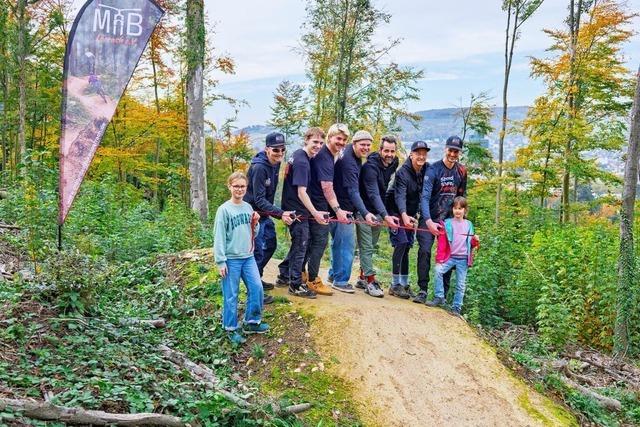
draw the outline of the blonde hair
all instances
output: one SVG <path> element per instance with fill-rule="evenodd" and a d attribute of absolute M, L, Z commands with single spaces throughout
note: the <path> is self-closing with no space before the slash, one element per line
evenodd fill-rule
<path fill-rule="evenodd" d="M 331 137 L 341 133 L 342 134 L 344 134 L 348 139 L 350 136 L 350 132 L 347 125 L 345 124 L 340 123 L 336 123 L 332 125 L 331 125 L 327 133 L 327 139 L 331 138 Z"/>
<path fill-rule="evenodd" d="M 234 172 L 230 175 L 229 176 L 227 180 L 227 185 L 231 185 L 234 181 L 241 179 L 245 181 L 245 183 L 249 183 L 247 177 L 243 172 L 237 171 L 238 172 Z"/>

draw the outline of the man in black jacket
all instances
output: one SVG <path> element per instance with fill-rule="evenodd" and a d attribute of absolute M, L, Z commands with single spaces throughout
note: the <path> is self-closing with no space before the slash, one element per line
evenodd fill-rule
<path fill-rule="evenodd" d="M 352 143 L 346 146 L 336 162 L 333 183 L 339 205 L 334 210 L 342 209 L 351 212 L 358 212 L 368 225 L 377 225 L 377 220 L 375 215 L 366 209 L 359 192 L 359 177 L 362 166 L 362 159 L 366 158 L 371 146 L 372 138 L 369 132 L 361 130 L 353 134 Z M 329 277 L 333 279 L 332 288 L 342 292 L 355 293 L 353 286 L 349 283 L 353 262 L 355 246 L 354 223 L 330 222 L 330 232 L 332 237 L 331 254 L 331 267 L 329 271 Z"/>
<path fill-rule="evenodd" d="M 420 208 L 420 200 L 425 172 L 428 166 L 427 159 L 427 154 L 430 149 L 425 141 L 417 141 L 412 144 L 410 155 L 406 162 L 399 168 L 395 175 L 394 184 L 387 195 L 387 200 L 390 211 L 399 215 L 401 227 L 415 227 L 418 223 L 416 216 Z M 413 244 L 416 232 L 405 228 L 400 228 L 395 231 L 390 230 L 390 239 L 393 247 L 392 270 L 393 283 L 388 294 L 407 299 L 411 297 L 408 281 L 409 251 Z M 418 236 L 419 245 L 422 237 Z"/>
<path fill-rule="evenodd" d="M 396 154 L 397 141 L 393 135 L 382 136 L 379 151 L 369 155 L 366 162 L 362 167 L 359 183 L 360 193 L 366 209 L 377 217 L 378 221 L 383 221 L 393 229 L 399 224 L 397 217 L 389 215 L 384 203 L 384 199 L 389 183 L 399 164 Z M 383 297 L 384 293 L 379 283 L 376 279 L 373 263 L 373 252 L 380 235 L 381 227 L 360 223 L 356 223 L 356 230 L 360 261 L 360 277 L 356 284 L 358 288 L 364 289 L 365 293 L 375 297 Z"/>
<path fill-rule="evenodd" d="M 285 224 L 290 225 L 293 220 L 291 212 L 286 212 L 274 205 L 274 200 L 277 187 L 280 164 L 286 151 L 284 134 L 273 132 L 266 136 L 266 145 L 265 150 L 258 153 L 253 159 L 248 171 L 248 187 L 244 200 L 252 206 L 254 210 L 260 214 L 259 231 L 255 238 L 254 249 L 254 254 L 261 278 L 265 266 L 271 258 L 277 246 L 277 241 L 274 223 L 271 217 L 280 218 Z M 274 284 L 262 281 L 264 290 L 273 289 Z M 265 294 L 265 303 L 273 299 Z"/>

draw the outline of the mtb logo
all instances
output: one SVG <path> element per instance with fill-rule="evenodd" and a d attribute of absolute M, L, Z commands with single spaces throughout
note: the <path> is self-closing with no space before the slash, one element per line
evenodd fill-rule
<path fill-rule="evenodd" d="M 142 33 L 142 26 L 143 18 L 141 13 L 142 9 L 120 9 L 102 4 L 98 4 L 94 14 L 93 27 L 94 32 L 99 30 L 115 36 L 140 36 Z"/>

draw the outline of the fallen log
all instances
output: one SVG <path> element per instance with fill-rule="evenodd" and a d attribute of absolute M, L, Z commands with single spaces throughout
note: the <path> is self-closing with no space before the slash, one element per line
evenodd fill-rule
<path fill-rule="evenodd" d="M 2 229 L 17 230 L 21 230 L 21 227 L 20 227 L 13 225 L 0 223 L 0 228 Z"/>
<path fill-rule="evenodd" d="M 250 408 L 252 404 L 229 391 L 225 389 L 220 385 L 220 381 L 211 369 L 196 363 L 190 360 L 182 353 L 172 349 L 164 345 L 160 345 L 159 349 L 166 358 L 175 364 L 187 370 L 193 378 L 201 382 L 206 386 L 214 390 L 239 406 L 245 408 Z M 302 403 L 281 408 L 278 404 L 272 406 L 276 415 L 295 414 L 303 412 L 311 408 L 311 403 Z"/>
<path fill-rule="evenodd" d="M 165 328 L 166 322 L 164 318 L 152 319 L 125 318 L 120 320 L 120 325 L 144 325 L 151 326 L 157 329 Z"/>
<path fill-rule="evenodd" d="M 166 358 L 181 367 L 187 370 L 192 376 L 220 394 L 240 407 L 247 408 L 251 406 L 249 402 L 241 398 L 221 387 L 220 381 L 212 370 L 205 366 L 200 365 L 191 361 L 182 353 L 172 349 L 164 345 L 160 345 L 159 349 Z"/>
<path fill-rule="evenodd" d="M 620 411 L 622 408 L 621 402 L 617 400 L 600 394 L 592 390 L 577 383 L 572 380 L 562 376 L 559 376 L 562 382 L 567 386 L 576 390 L 585 395 L 594 399 L 601 406 L 607 409 L 615 411 Z"/>
<path fill-rule="evenodd" d="M 59 421 L 70 424 L 110 425 L 125 426 L 136 426 L 140 425 L 157 426 L 183 427 L 187 425 L 180 418 L 164 414 L 148 413 L 127 414 L 117 413 L 108 413 L 103 411 L 91 410 L 86 410 L 81 408 L 57 406 L 47 402 L 18 399 L 12 399 L 0 398 L 0 410 L 4 410 L 9 409 L 13 411 L 19 412 L 24 416 L 29 418 L 47 421 Z"/>

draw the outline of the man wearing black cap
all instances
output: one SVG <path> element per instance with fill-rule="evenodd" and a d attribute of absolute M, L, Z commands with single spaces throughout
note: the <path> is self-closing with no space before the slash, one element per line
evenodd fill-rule
<path fill-rule="evenodd" d="M 426 168 L 428 167 L 427 158 L 430 149 L 425 141 L 417 141 L 412 144 L 410 156 L 396 172 L 393 186 L 387 194 L 387 205 L 389 212 L 397 214 L 400 218 L 400 225 L 404 227 L 414 227 L 417 223 L 416 216 L 420 209 L 420 200 Z M 408 299 L 411 295 L 408 281 L 409 269 L 409 251 L 413 244 L 416 232 L 406 228 L 400 228 L 396 230 L 390 230 L 390 240 L 394 249 L 392 260 L 392 285 L 389 290 L 389 294 L 401 298 Z M 419 244 L 423 245 L 423 239 L 418 235 Z"/>
<path fill-rule="evenodd" d="M 265 150 L 258 153 L 253 159 L 248 171 L 248 187 L 244 199 L 254 210 L 260 214 L 260 224 L 259 231 L 255 238 L 254 251 L 255 260 L 261 277 L 265 266 L 271 258 L 277 246 L 275 227 L 271 217 L 280 218 L 289 226 L 293 219 L 290 211 L 284 211 L 273 204 L 277 187 L 280 164 L 286 151 L 284 134 L 273 132 L 266 136 Z M 274 285 L 270 283 L 262 281 L 263 289 L 268 290 L 273 289 Z M 272 297 L 265 294 L 265 303 L 272 303 Z"/>
<path fill-rule="evenodd" d="M 423 233 L 424 241 L 420 248 L 419 260 L 423 261 L 421 278 L 419 265 L 419 280 L 420 292 L 413 302 L 425 303 L 429 275 L 432 246 L 436 236 L 441 233 L 439 222 L 452 216 L 451 208 L 454 198 L 458 196 L 465 196 L 467 183 L 467 168 L 459 163 L 459 159 L 463 146 L 463 141 L 457 136 L 451 136 L 446 140 L 444 157 L 430 166 L 425 176 L 421 199 L 421 228 L 426 226 L 431 233 Z M 444 275 L 445 296 L 448 292 L 451 271 Z"/>

